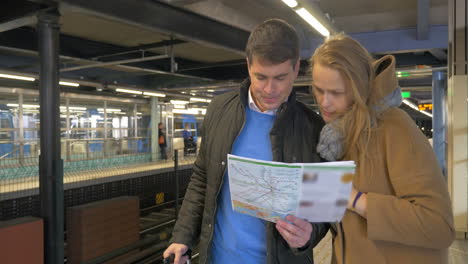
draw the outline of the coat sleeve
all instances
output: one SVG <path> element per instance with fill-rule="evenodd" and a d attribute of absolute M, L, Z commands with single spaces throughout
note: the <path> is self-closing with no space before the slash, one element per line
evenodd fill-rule
<path fill-rule="evenodd" d="M 203 123 L 201 134 L 202 138 L 199 153 L 193 167 L 193 173 L 185 194 L 183 203 L 179 212 L 178 219 L 174 227 L 170 241 L 170 243 L 178 243 L 186 245 L 190 248 L 192 247 L 199 237 L 200 233 L 205 203 L 205 196 L 207 183 L 206 170 L 206 132 L 210 117 L 208 112 Z"/>
<path fill-rule="evenodd" d="M 372 240 L 388 241 L 413 246 L 437 249 L 448 248 L 453 241 L 455 234 L 453 223 L 453 216 L 451 203 L 447 188 L 447 184 L 444 179 L 432 148 L 425 137 L 406 113 L 397 111 L 395 116 L 383 126 L 384 132 L 383 142 L 384 146 L 378 149 L 384 149 L 383 156 L 386 162 L 388 176 L 394 190 L 394 195 L 390 195 L 375 193 L 368 193 L 367 200 L 367 224 L 368 238 Z M 384 177 L 384 175 L 366 175 L 366 177 Z"/>

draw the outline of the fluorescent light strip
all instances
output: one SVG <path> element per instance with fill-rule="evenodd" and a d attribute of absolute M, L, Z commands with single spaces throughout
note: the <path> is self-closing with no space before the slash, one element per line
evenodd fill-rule
<path fill-rule="evenodd" d="M 159 97 L 166 97 L 166 94 L 159 93 L 147 92 L 143 92 L 143 95 L 145 95 Z"/>
<path fill-rule="evenodd" d="M 432 118 L 434 116 L 432 114 L 427 112 L 428 111 L 420 111 L 421 113 L 426 115 Z"/>
<path fill-rule="evenodd" d="M 185 107 L 186 109 L 185 104 L 175 104 L 172 106 L 176 109 L 185 109 Z"/>
<path fill-rule="evenodd" d="M 418 106 L 408 100 L 404 99 L 403 102 L 404 103 L 414 109 L 418 111 L 419 111 L 419 108 L 417 107 Z"/>
<path fill-rule="evenodd" d="M 106 108 L 106 112 L 119 112 L 122 110 L 120 109 Z M 104 112 L 104 110 L 105 109 L 101 108 L 96 109 L 100 112 Z"/>
<path fill-rule="evenodd" d="M 184 105 L 189 103 L 189 101 L 177 100 L 170 100 L 170 103 L 175 105 L 179 105 L 184 104 Z"/>
<path fill-rule="evenodd" d="M 416 105 L 408 100 L 404 99 L 403 102 L 404 103 L 410 107 L 421 113 L 426 115 L 432 118 L 433 116 L 432 114 L 427 112 L 428 111 L 420 111 L 417 105 Z"/>
<path fill-rule="evenodd" d="M 35 78 L 28 77 L 22 76 L 13 75 L 5 74 L 0 74 L 0 77 L 3 78 L 15 79 L 20 80 L 31 81 L 35 81 Z"/>
<path fill-rule="evenodd" d="M 118 92 L 127 93 L 140 95 L 143 93 L 140 91 L 132 90 L 117 88 L 116 91 Z"/>
<path fill-rule="evenodd" d="M 25 108 L 41 108 L 39 107 L 41 106 L 37 105 L 23 104 L 22 107 Z M 19 107 L 19 104 L 7 104 L 8 107 Z"/>
<path fill-rule="evenodd" d="M 291 8 L 293 8 L 297 6 L 298 5 L 297 1 L 293 0 L 282 0 L 283 2 Z"/>
<path fill-rule="evenodd" d="M 206 109 L 202 108 L 190 108 L 188 109 L 173 109 L 172 113 L 185 114 L 191 114 L 195 115 L 200 114 L 205 115 L 206 113 Z"/>
<path fill-rule="evenodd" d="M 192 114 L 194 115 L 198 114 L 198 110 L 190 109 L 173 109 L 172 113 L 185 114 Z"/>
<path fill-rule="evenodd" d="M 199 98 L 193 97 L 189 99 L 191 100 L 189 101 L 202 102 L 208 102 L 208 103 L 212 101 L 209 99 Z"/>
<path fill-rule="evenodd" d="M 59 85 L 70 86 L 75 87 L 79 87 L 80 85 L 81 84 L 71 82 L 59 81 Z"/>
<path fill-rule="evenodd" d="M 325 37 L 328 37 L 330 34 L 329 30 L 328 30 L 314 17 L 304 8 L 299 8 L 301 9 L 295 10 L 298 15 L 300 16 L 315 29 L 321 34 Z"/>
<path fill-rule="evenodd" d="M 69 108 L 68 106 L 69 110 L 87 110 L 87 108 L 85 107 L 78 107 L 70 106 Z M 61 109 L 66 109 L 67 107 L 65 106 L 60 106 Z"/>

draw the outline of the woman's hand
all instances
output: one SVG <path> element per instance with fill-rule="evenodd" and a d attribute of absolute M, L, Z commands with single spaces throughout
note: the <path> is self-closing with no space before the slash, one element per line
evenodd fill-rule
<path fill-rule="evenodd" d="M 353 186 L 351 191 L 350 198 L 348 201 L 348 209 L 357 213 L 361 216 L 365 218 L 367 218 L 367 193 L 362 193 L 358 198 L 357 196 L 359 192 L 359 191 L 356 190 L 354 186 Z M 355 204 L 355 207 L 353 207 L 353 203 L 357 197 L 357 200 Z"/>

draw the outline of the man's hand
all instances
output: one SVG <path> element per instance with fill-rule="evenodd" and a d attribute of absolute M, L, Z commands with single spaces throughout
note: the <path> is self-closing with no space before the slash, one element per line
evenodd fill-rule
<path fill-rule="evenodd" d="M 169 258 L 172 253 L 174 256 L 174 264 L 183 264 L 187 262 L 188 258 L 188 256 L 182 256 L 187 252 L 188 248 L 189 247 L 183 244 L 173 243 L 164 251 L 163 256 L 165 258 Z"/>
<path fill-rule="evenodd" d="M 312 231 L 312 225 L 308 222 L 304 220 L 292 215 L 287 215 L 286 220 L 292 223 L 289 223 L 283 220 L 278 220 L 276 224 L 276 228 L 278 231 L 287 242 L 291 248 L 299 248 L 303 247 L 307 244 L 310 239 Z"/>

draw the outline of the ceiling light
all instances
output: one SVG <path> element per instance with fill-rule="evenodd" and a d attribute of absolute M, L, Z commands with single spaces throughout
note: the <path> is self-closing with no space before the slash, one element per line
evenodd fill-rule
<path fill-rule="evenodd" d="M 283 2 L 291 8 L 293 8 L 297 6 L 298 5 L 297 1 L 293 0 L 282 0 Z"/>
<path fill-rule="evenodd" d="M 22 76 L 13 75 L 7 74 L 0 74 L 0 77 L 3 78 L 15 79 L 20 80 L 31 81 L 35 81 L 35 78 L 28 77 Z"/>
<path fill-rule="evenodd" d="M 170 103 L 175 105 L 188 104 L 189 102 L 190 101 L 176 100 L 170 100 Z"/>
<path fill-rule="evenodd" d="M 140 95 L 143 93 L 140 91 L 132 90 L 117 88 L 116 90 L 117 92 L 128 93 Z"/>
<path fill-rule="evenodd" d="M 173 108 L 172 113 L 181 114 L 194 114 L 186 109 L 174 109 Z"/>
<path fill-rule="evenodd" d="M 177 109 L 185 109 L 185 107 L 186 109 L 185 104 L 174 104 L 173 107 Z"/>
<path fill-rule="evenodd" d="M 71 82 L 60 81 L 59 84 L 59 85 L 70 86 L 75 87 L 79 87 L 80 84 Z"/>
<path fill-rule="evenodd" d="M 432 114 L 427 112 L 428 111 L 420 111 L 421 113 L 426 115 L 432 118 L 434 116 Z"/>
<path fill-rule="evenodd" d="M 87 110 L 87 108 L 85 107 L 79 107 L 69 106 L 68 109 L 71 110 Z M 60 106 L 60 109 L 65 109 L 68 107 L 64 106 Z"/>
<path fill-rule="evenodd" d="M 122 110 L 120 109 L 106 108 L 106 112 L 119 112 Z M 100 112 L 104 112 L 104 110 L 105 109 L 101 108 L 96 109 Z"/>
<path fill-rule="evenodd" d="M 23 104 L 22 107 L 25 108 L 41 108 L 39 107 L 41 106 L 37 105 Z M 7 104 L 8 107 L 19 107 L 19 104 L 15 104 L 11 103 L 13 104 Z"/>
<path fill-rule="evenodd" d="M 159 97 L 166 97 L 166 94 L 160 93 L 147 92 L 143 92 L 143 95 L 145 95 Z"/>
<path fill-rule="evenodd" d="M 330 34 L 329 30 L 328 30 L 313 16 L 304 8 L 299 8 L 301 9 L 295 10 L 298 15 L 300 16 L 315 29 L 322 35 L 327 38 Z"/>
<path fill-rule="evenodd" d="M 418 111 L 419 111 L 419 110 L 418 106 L 408 100 L 404 99 L 406 100 L 403 100 L 403 104 L 404 103 L 414 109 Z"/>
<path fill-rule="evenodd" d="M 206 99 L 202 98 L 191 97 L 190 100 L 190 101 L 199 102 L 208 102 L 208 103 L 212 101 L 210 99 Z"/>
<path fill-rule="evenodd" d="M 196 108 L 190 108 L 188 109 L 173 109 L 172 113 L 185 114 L 193 114 L 191 115 L 203 114 L 203 116 L 206 112 L 206 109 Z"/>

